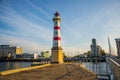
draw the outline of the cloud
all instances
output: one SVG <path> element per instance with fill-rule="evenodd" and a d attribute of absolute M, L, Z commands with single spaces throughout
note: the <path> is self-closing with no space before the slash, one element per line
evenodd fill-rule
<path fill-rule="evenodd" d="M 50 35 L 51 37 L 51 31 L 46 28 L 45 27 L 40 25 L 41 24 L 36 24 L 33 22 L 29 20 L 23 16 L 22 16 L 18 14 L 12 9 L 7 8 L 6 10 L 3 10 L 8 12 L 10 13 L 6 13 L 8 14 L 3 16 L 2 14 L 0 17 L 0 21 L 1 21 L 7 24 L 12 28 L 13 28 L 17 31 L 16 35 L 19 31 L 19 34 L 24 35 L 38 37 L 43 39 L 49 41 L 49 39 L 51 39 Z"/>
<path fill-rule="evenodd" d="M 29 0 L 26 2 L 28 3 L 34 8 L 38 11 L 43 14 L 50 19 L 52 18 L 46 11 L 41 8 L 39 7 L 41 6 L 38 6 L 31 1 Z"/>
<path fill-rule="evenodd" d="M 94 38 L 96 38 L 98 45 L 100 45 L 106 52 L 110 51 L 108 49 L 108 44 L 107 39 L 108 35 L 111 39 L 111 45 L 115 51 L 116 54 L 116 44 L 114 38 L 120 37 L 119 28 L 120 30 L 120 23 L 119 25 L 120 19 L 120 8 L 119 3 L 115 3 L 113 4 L 103 5 L 98 8 L 100 9 L 96 8 L 95 9 L 95 10 L 90 11 L 89 9 L 87 14 L 86 12 L 85 15 L 81 16 L 82 15 L 73 15 L 75 16 L 71 15 L 70 13 L 70 17 L 72 16 L 72 18 L 70 19 L 66 18 L 66 16 L 64 16 L 66 21 L 66 22 L 64 21 L 62 26 L 63 30 L 62 29 L 63 34 L 62 37 L 63 35 L 64 46 L 66 46 L 71 49 L 68 50 L 72 50 L 72 46 L 76 47 L 77 48 L 82 48 L 83 52 L 84 51 L 90 50 L 91 39 Z M 72 12 L 77 13 L 79 13 L 80 14 L 82 10 L 78 11 L 79 12 L 74 12 L 74 10 L 72 10 Z M 67 15 L 68 17 L 69 15 L 69 14 Z"/>
<path fill-rule="evenodd" d="M 119 25 L 120 19 L 120 8 L 119 3 L 110 3 L 102 5 L 101 6 L 101 2 L 98 6 L 95 7 L 94 5 L 89 8 L 88 8 L 90 4 L 86 7 L 87 6 L 83 4 L 82 6 L 77 4 L 77 5 L 73 7 L 70 5 L 72 4 L 66 3 L 69 4 L 69 7 L 65 5 L 61 6 L 57 6 L 48 3 L 46 4 L 50 4 L 46 6 L 48 7 L 43 6 L 45 3 L 42 4 L 42 2 L 38 4 L 37 4 L 33 1 L 31 1 L 27 0 L 28 5 L 21 6 L 20 7 L 18 3 L 17 9 L 15 6 L 7 6 L 9 5 L 0 6 L 0 19 L 1 23 L 3 23 L 7 24 L 10 29 L 4 29 L 0 28 L 0 34 L 3 35 L 14 37 L 12 40 L 15 38 L 16 39 L 21 39 L 24 44 L 29 45 L 27 42 L 27 41 L 31 43 L 35 48 L 35 45 L 39 47 L 38 44 L 42 46 L 50 46 L 52 42 L 52 29 L 48 26 L 53 26 L 51 22 L 46 19 L 52 19 L 49 13 L 52 10 L 52 11 L 56 8 L 60 9 L 61 11 L 64 14 L 61 14 L 61 16 L 63 20 L 61 26 L 61 31 L 62 41 L 64 49 L 63 48 L 64 51 L 77 52 L 78 50 L 79 47 L 82 54 L 85 51 L 90 50 L 91 39 L 94 38 L 96 38 L 98 44 L 106 50 L 104 51 L 108 51 L 108 46 L 107 39 L 108 35 L 111 39 L 111 45 L 115 45 L 115 43 L 114 38 L 119 37 L 120 33 L 119 35 L 120 23 Z M 30 7 L 30 9 L 24 9 L 24 6 Z M 53 9 L 52 9 L 49 8 L 50 5 Z M 64 8 L 64 13 L 63 10 L 60 8 Z M 18 10 L 18 6 L 19 6 L 19 9 Z M 97 2 L 96 6 L 98 4 Z M 115 47 L 116 46 L 112 47 L 115 48 Z M 57 5 L 57 1 L 56 4 Z"/>
<path fill-rule="evenodd" d="M 0 15 L 0 22 L 9 25 L 6 27 L 10 27 L 8 28 L 4 28 L 4 26 L 1 27 L 0 32 L 0 44 L 6 44 L 15 45 L 19 45 L 19 46 L 24 48 L 26 53 L 26 51 L 32 52 L 30 51 L 35 52 L 39 51 L 39 52 L 43 50 L 43 51 L 46 50 L 50 50 L 52 37 L 51 38 L 52 34 L 51 30 L 50 30 L 43 25 L 42 26 L 39 22 L 39 24 L 37 24 L 31 20 L 30 20 L 24 16 L 19 14 L 15 10 L 10 7 L 6 6 L 2 6 L 0 12 L 5 13 Z M 42 18 L 35 16 L 31 14 L 27 14 L 29 15 L 33 17 L 34 17 L 35 20 L 39 20 L 45 22 Z"/>
<path fill-rule="evenodd" d="M 24 49 L 24 52 L 31 52 L 29 53 L 39 52 L 43 51 L 50 50 L 50 46 L 46 46 L 42 45 L 39 43 L 34 42 L 26 40 L 19 38 L 14 37 L 6 35 L 1 35 L 0 33 L 0 44 L 7 44 L 21 47 Z"/>

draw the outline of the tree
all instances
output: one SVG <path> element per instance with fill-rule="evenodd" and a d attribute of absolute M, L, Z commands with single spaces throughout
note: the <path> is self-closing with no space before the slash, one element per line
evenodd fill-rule
<path fill-rule="evenodd" d="M 91 51 L 88 51 L 83 54 L 87 55 L 87 57 L 90 57 L 91 53 Z"/>
<path fill-rule="evenodd" d="M 87 51 L 87 56 L 90 57 L 91 53 L 91 51 Z"/>
<path fill-rule="evenodd" d="M 100 53 L 101 56 L 105 56 L 106 54 L 104 50 L 101 50 Z"/>

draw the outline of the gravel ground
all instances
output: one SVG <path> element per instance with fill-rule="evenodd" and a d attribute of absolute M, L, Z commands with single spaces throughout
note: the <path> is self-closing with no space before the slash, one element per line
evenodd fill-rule
<path fill-rule="evenodd" d="M 96 79 L 96 75 L 78 66 L 74 64 L 53 64 L 53 65 L 46 67 L 38 69 L 31 70 L 27 71 L 20 72 L 7 75 L 2 76 L 1 74 L 0 79 L 1 80 L 96 80 L 95 77 Z"/>

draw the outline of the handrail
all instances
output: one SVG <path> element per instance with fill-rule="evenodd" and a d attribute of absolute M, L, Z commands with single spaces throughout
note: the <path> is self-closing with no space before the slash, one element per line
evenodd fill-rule
<path fill-rule="evenodd" d="M 110 60 L 118 66 L 120 67 L 120 64 L 119 64 L 113 59 L 109 57 L 108 57 Z"/>

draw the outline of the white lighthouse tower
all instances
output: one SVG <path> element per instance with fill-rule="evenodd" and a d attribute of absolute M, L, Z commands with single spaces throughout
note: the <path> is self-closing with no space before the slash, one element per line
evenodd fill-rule
<path fill-rule="evenodd" d="M 60 24 L 61 20 L 60 15 L 56 10 L 56 14 L 55 12 L 53 20 L 54 24 L 54 28 L 53 41 L 52 54 L 51 59 L 51 63 L 63 63 L 63 54 L 61 45 L 61 41 L 60 28 Z"/>

